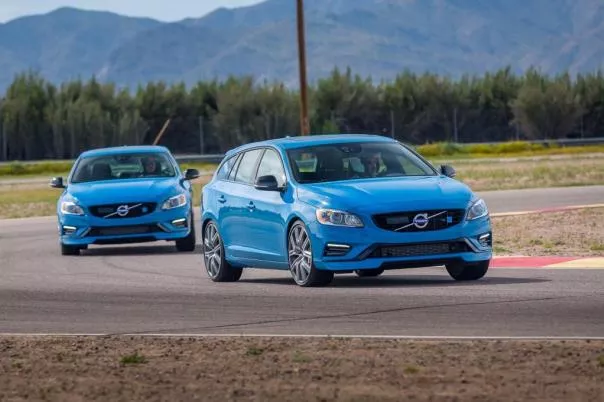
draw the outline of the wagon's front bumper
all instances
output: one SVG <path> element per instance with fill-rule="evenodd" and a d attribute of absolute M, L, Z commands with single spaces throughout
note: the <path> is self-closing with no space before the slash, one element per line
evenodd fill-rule
<path fill-rule="evenodd" d="M 347 271 L 377 269 L 393 269 L 438 266 L 456 263 L 472 264 L 492 260 L 492 232 L 490 219 L 486 217 L 475 221 L 464 222 L 449 229 L 409 233 L 396 233 L 375 227 L 353 228 L 326 226 L 315 222 L 310 225 L 311 239 L 315 264 L 318 269 L 334 271 Z"/>

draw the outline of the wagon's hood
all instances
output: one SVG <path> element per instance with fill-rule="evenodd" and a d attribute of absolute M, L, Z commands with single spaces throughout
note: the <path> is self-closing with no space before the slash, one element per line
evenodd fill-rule
<path fill-rule="evenodd" d="M 472 191 L 461 182 L 445 177 L 436 176 L 432 177 L 421 177 L 383 178 L 299 185 L 298 196 L 300 200 L 315 206 L 347 210 L 362 213 L 378 213 L 383 212 L 427 209 L 456 208 L 466 208 L 473 195 Z"/>
<path fill-rule="evenodd" d="M 151 179 L 133 179 L 110 181 L 104 181 L 74 184 L 69 185 L 68 193 L 85 206 L 92 205 L 121 203 L 145 201 L 148 202 L 161 202 L 182 190 L 178 183 L 178 180 L 173 178 L 153 178 Z"/>

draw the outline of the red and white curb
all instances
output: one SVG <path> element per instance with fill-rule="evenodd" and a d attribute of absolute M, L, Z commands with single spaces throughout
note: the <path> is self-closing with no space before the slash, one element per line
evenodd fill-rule
<path fill-rule="evenodd" d="M 526 268 L 549 269 L 604 269 L 604 257 L 575 257 L 553 256 L 502 256 L 500 257 L 494 256 L 489 267 L 494 268 Z"/>
<path fill-rule="evenodd" d="M 600 257 L 578 257 L 556 256 L 494 256 L 489 267 L 496 268 L 530 268 L 553 269 L 604 269 L 604 256 Z M 533 214 L 560 212 L 575 210 L 599 208 L 604 208 L 604 204 L 590 204 L 586 205 L 579 205 L 524 211 L 501 213 L 490 213 L 492 218 Z"/>

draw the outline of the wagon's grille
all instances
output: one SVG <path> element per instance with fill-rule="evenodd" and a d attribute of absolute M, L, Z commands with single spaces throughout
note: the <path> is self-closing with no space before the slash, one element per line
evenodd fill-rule
<path fill-rule="evenodd" d="M 106 236 L 133 235 L 146 234 L 157 232 L 162 230 L 158 225 L 154 224 L 147 224 L 145 225 L 114 226 L 104 227 L 92 227 L 87 235 L 91 237 Z"/>
<path fill-rule="evenodd" d="M 465 211 L 462 209 L 455 209 L 451 210 L 431 210 L 402 212 L 374 215 L 373 218 L 375 224 L 380 228 L 387 230 L 399 232 L 414 232 L 431 231 L 449 228 L 460 223 L 463 219 Z"/>
<path fill-rule="evenodd" d="M 368 255 L 369 258 L 407 257 L 433 255 L 455 253 L 470 251 L 470 249 L 464 241 L 456 241 L 454 242 L 448 242 L 426 243 L 413 244 L 397 245 L 379 246 Z"/>
<path fill-rule="evenodd" d="M 156 203 L 144 202 L 133 202 L 127 203 L 101 205 L 91 206 L 89 209 L 92 215 L 103 218 L 109 219 L 130 218 L 134 218 L 146 215 L 152 213 L 156 207 Z"/>

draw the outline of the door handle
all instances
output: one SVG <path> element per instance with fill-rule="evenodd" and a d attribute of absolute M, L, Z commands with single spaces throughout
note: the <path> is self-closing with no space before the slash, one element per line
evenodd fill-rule
<path fill-rule="evenodd" d="M 248 209 L 251 211 L 255 209 L 256 208 L 253 202 L 251 200 L 248 205 Z"/>
<path fill-rule="evenodd" d="M 225 197 L 223 196 L 225 195 L 221 195 L 220 197 L 219 195 L 218 202 L 223 203 L 227 202 L 226 201 Z"/>

